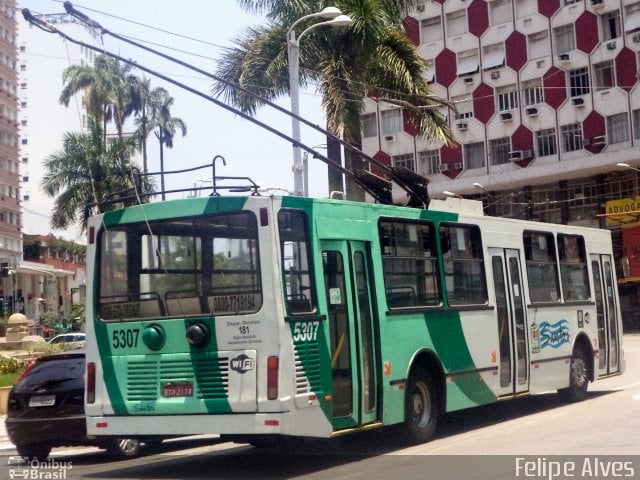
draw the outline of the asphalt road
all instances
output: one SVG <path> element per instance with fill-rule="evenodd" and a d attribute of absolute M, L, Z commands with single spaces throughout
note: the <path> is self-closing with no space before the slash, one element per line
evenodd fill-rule
<path fill-rule="evenodd" d="M 13 457 L 15 451 L 3 450 L 4 458 L 0 459 L 0 478 L 17 478 L 164 479 L 187 478 L 228 479 L 267 478 L 344 479 L 484 479 L 640 478 L 640 335 L 626 335 L 624 341 L 628 368 L 624 375 L 601 380 L 591 385 L 586 401 L 573 404 L 563 403 L 555 393 L 542 394 L 449 414 L 434 440 L 421 445 L 409 446 L 399 443 L 393 430 L 380 430 L 323 442 L 308 443 L 296 441 L 277 450 L 261 450 L 250 446 L 222 442 L 215 436 L 197 437 L 166 442 L 160 449 L 138 458 L 117 461 L 96 449 L 56 449 L 48 463 L 41 465 L 25 465 Z"/>

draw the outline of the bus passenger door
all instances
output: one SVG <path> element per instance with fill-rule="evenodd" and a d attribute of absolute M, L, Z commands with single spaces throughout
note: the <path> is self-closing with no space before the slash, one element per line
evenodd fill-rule
<path fill-rule="evenodd" d="M 598 342 L 598 361 L 596 368 L 599 376 L 619 372 L 619 356 L 620 334 L 618 326 L 618 308 L 614 291 L 617 287 L 614 280 L 612 259 L 610 255 L 591 254 L 591 258 L 594 282 L 597 318 Z"/>
<path fill-rule="evenodd" d="M 335 429 L 354 427 L 372 422 L 377 419 L 378 399 L 375 332 L 378 330 L 374 328 L 373 292 L 371 284 L 370 255 L 365 242 L 345 241 L 323 241 L 321 245 L 323 262 L 324 284 L 328 309 L 331 364 L 333 383 L 333 425 Z"/>
<path fill-rule="evenodd" d="M 519 252 L 515 249 L 490 249 L 496 298 L 496 313 L 498 325 L 498 348 L 497 357 L 499 380 L 498 396 L 504 396 L 517 394 L 528 391 L 529 386 L 529 354 L 527 346 L 526 313 Z"/>

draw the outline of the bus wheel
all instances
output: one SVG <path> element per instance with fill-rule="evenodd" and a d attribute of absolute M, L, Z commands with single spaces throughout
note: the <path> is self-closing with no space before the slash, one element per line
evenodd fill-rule
<path fill-rule="evenodd" d="M 569 387 L 559 391 L 562 397 L 568 401 L 573 402 L 581 401 L 586 397 L 589 379 L 589 369 L 585 353 L 582 348 L 576 348 L 572 355 L 570 365 L 570 383 Z"/>
<path fill-rule="evenodd" d="M 421 443 L 430 439 L 434 433 L 437 427 L 439 418 L 439 402 L 434 381 L 429 373 L 421 367 L 412 371 L 407 384 L 406 401 L 406 408 L 405 431 L 408 440 L 413 443 Z"/>

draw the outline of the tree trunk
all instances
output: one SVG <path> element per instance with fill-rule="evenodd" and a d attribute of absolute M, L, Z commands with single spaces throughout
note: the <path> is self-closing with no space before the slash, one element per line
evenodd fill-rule
<path fill-rule="evenodd" d="M 329 196 L 333 191 L 344 192 L 343 174 L 339 169 L 334 167 L 329 162 L 328 167 L 328 184 Z M 332 136 L 328 134 L 327 139 L 327 158 L 332 162 L 339 166 L 342 166 L 342 151 L 340 142 Z"/>
<path fill-rule="evenodd" d="M 345 168 L 351 172 L 356 172 L 367 168 L 365 163 L 360 155 L 345 147 L 344 155 L 345 157 Z M 346 196 L 349 200 L 365 202 L 365 193 L 364 191 L 351 175 L 346 175 Z M 361 142 L 359 138 L 357 139 L 351 139 L 352 141 L 347 140 L 348 143 L 361 151 Z"/>

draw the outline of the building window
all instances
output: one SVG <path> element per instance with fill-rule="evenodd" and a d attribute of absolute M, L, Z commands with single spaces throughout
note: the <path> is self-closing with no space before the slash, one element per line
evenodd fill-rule
<path fill-rule="evenodd" d="M 608 143 L 610 144 L 621 143 L 629 141 L 629 127 L 627 113 L 614 114 L 616 115 L 607 116 L 607 127 Z"/>
<path fill-rule="evenodd" d="M 381 130 L 383 135 L 396 133 L 402 131 L 402 124 L 401 109 L 397 108 L 391 110 L 381 111 Z"/>
<path fill-rule="evenodd" d="M 556 132 L 555 128 L 550 128 L 552 129 L 547 129 L 536 132 L 537 154 L 539 157 L 553 155 L 557 154 L 556 136 Z"/>
<path fill-rule="evenodd" d="M 528 47 L 529 59 L 531 60 L 544 57 L 549 55 L 548 33 L 545 29 L 545 31 L 538 32 L 527 36 L 528 42 Z"/>
<path fill-rule="evenodd" d="M 575 49 L 575 43 L 574 28 L 573 24 L 570 24 L 554 29 L 554 33 L 556 42 L 556 52 L 557 54 L 568 52 Z"/>
<path fill-rule="evenodd" d="M 421 43 L 425 44 L 428 43 L 440 40 L 442 40 L 443 36 L 442 28 L 441 23 L 441 16 L 421 20 Z"/>
<path fill-rule="evenodd" d="M 598 63 L 594 65 L 595 86 L 595 90 L 598 91 L 606 89 L 611 88 L 615 85 L 614 68 L 613 61 L 605 61 L 607 62 Z"/>
<path fill-rule="evenodd" d="M 398 155 L 392 157 L 393 165 L 395 167 L 402 167 L 415 172 L 416 171 L 415 166 L 414 156 L 413 152 L 408 154 L 404 154 Z"/>
<path fill-rule="evenodd" d="M 590 85 L 588 67 L 583 67 L 569 72 L 570 97 L 575 97 L 588 94 L 589 92 L 589 85 Z"/>
<path fill-rule="evenodd" d="M 424 176 L 434 174 L 439 172 L 440 157 L 439 150 L 427 150 L 418 152 L 418 173 Z"/>
<path fill-rule="evenodd" d="M 523 83 L 523 88 L 524 102 L 526 106 L 539 104 L 544 102 L 544 92 L 542 84 L 540 78 L 535 80 L 529 81 Z"/>
<path fill-rule="evenodd" d="M 640 2 L 638 2 L 625 6 L 625 16 L 624 31 L 629 32 L 634 31 L 640 29 Z"/>
<path fill-rule="evenodd" d="M 450 37 L 461 35 L 467 32 L 468 28 L 466 11 L 467 10 L 464 9 L 453 12 L 446 14 L 447 31 L 447 35 Z"/>
<path fill-rule="evenodd" d="M 363 137 L 368 138 L 377 136 L 377 117 L 376 113 L 370 113 L 362 116 L 362 121 Z"/>
<path fill-rule="evenodd" d="M 512 21 L 512 9 L 510 0 L 496 0 L 489 2 L 490 17 L 492 26 L 504 24 Z"/>
<path fill-rule="evenodd" d="M 640 110 L 634 110 L 633 113 L 633 123 L 634 135 L 634 139 L 640 139 Z"/>
<path fill-rule="evenodd" d="M 452 97 L 452 102 L 456 108 L 456 114 L 455 116 L 456 120 L 464 119 L 469 118 L 473 118 L 473 105 L 471 99 L 469 95 L 461 95 L 463 96 Z"/>
<path fill-rule="evenodd" d="M 503 42 L 498 44 L 488 45 L 483 48 L 483 69 L 486 70 L 490 69 L 497 68 L 504 66 L 505 58 L 505 51 Z"/>
<path fill-rule="evenodd" d="M 583 148 L 583 142 L 581 124 L 577 123 L 566 125 L 561 127 L 561 131 L 563 148 L 563 152 L 569 152 L 579 150 Z"/>
<path fill-rule="evenodd" d="M 620 13 L 618 9 L 614 11 L 605 13 L 606 14 L 601 15 L 602 28 L 602 32 L 603 36 L 602 40 L 606 42 L 606 41 L 614 39 L 620 36 Z"/>
<path fill-rule="evenodd" d="M 477 48 L 470 50 L 458 53 L 457 60 L 457 75 L 460 76 L 468 75 L 479 72 L 479 57 Z"/>
<path fill-rule="evenodd" d="M 564 0 L 564 4 L 565 6 L 577 3 L 582 2 L 582 0 Z"/>
<path fill-rule="evenodd" d="M 494 139 L 489 141 L 490 155 L 490 159 L 491 165 L 497 165 L 509 163 L 509 153 L 511 150 L 511 142 L 509 137 L 502 137 L 504 138 Z"/>
<path fill-rule="evenodd" d="M 485 166 L 485 153 L 484 142 L 479 142 L 475 143 L 465 144 L 464 149 L 465 156 L 466 162 L 466 168 L 471 169 L 477 168 L 481 168 Z"/>
<path fill-rule="evenodd" d="M 497 98 L 496 96 L 497 103 L 496 108 L 500 111 L 507 111 L 519 108 L 518 107 L 518 92 L 515 85 L 508 85 L 510 86 L 501 87 L 497 89 Z"/>

